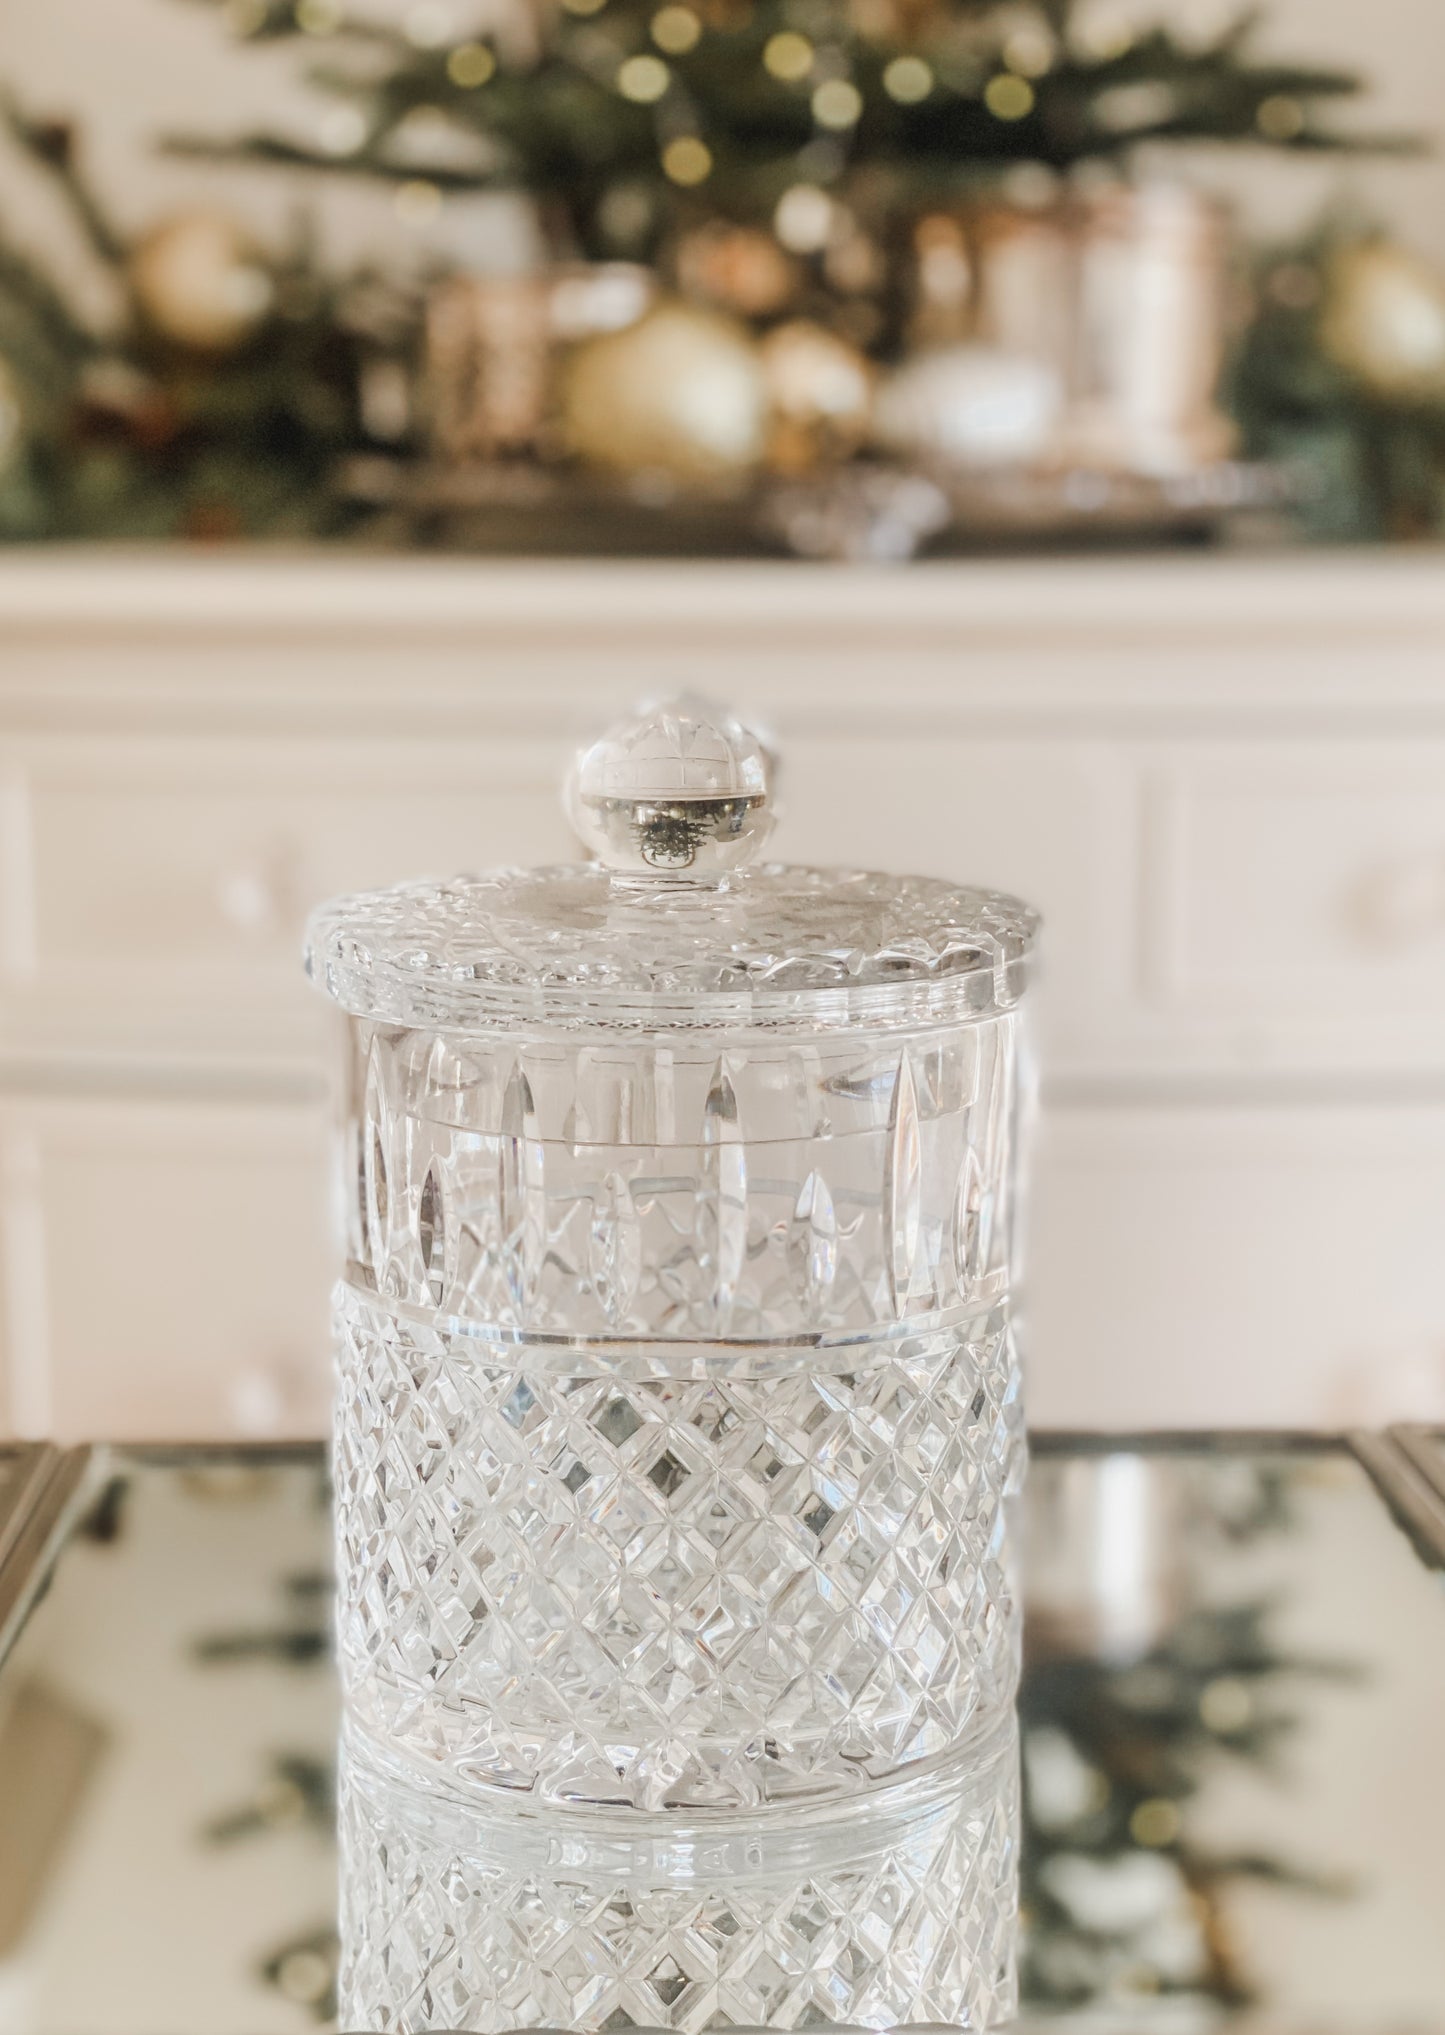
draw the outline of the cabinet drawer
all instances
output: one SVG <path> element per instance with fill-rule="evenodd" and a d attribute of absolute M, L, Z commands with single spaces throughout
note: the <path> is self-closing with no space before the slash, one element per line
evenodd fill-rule
<path fill-rule="evenodd" d="M 319 1105 L 155 1099 L 10 1098 L 0 1102 L 0 1279 L 5 1317 L 0 1429 L 60 1439 L 280 1437 L 323 1433 L 329 1390 L 326 1316 L 331 1270 L 324 1109 Z"/>
<path fill-rule="evenodd" d="M 102 1051 L 181 1041 L 202 1048 L 253 1050 L 270 1038 L 292 1048 L 311 1039 L 320 1012 L 306 995 L 300 972 L 301 931 L 312 904 L 340 891 L 493 862 L 555 859 L 567 843 L 558 794 L 559 756 L 542 744 L 511 742 L 451 746 L 377 742 L 117 741 L 15 745 L 0 834 L 0 948 L 6 993 L 5 1042 L 15 1048 L 80 1044 Z"/>
<path fill-rule="evenodd" d="M 783 723 L 781 857 L 927 870 L 1015 890 L 1042 907 L 1045 931 L 1036 1015 L 1042 1068 L 1056 1083 L 1302 1073 L 1343 1079 L 1445 1069 L 1445 740 L 1192 741 L 1061 733 L 792 731 Z M 557 795 L 573 725 L 553 740 L 470 736 L 451 744 L 378 738 L 28 738 L 10 746 L 0 797 L 0 1049 L 14 1054 L 319 1064 L 320 1003 L 306 993 L 297 964 L 302 923 L 319 898 L 412 875 L 573 854 Z"/>
<path fill-rule="evenodd" d="M 1019 894 L 1040 909 L 1044 920 L 1033 1012 L 1041 1062 L 1050 1077 L 1097 1064 L 1130 1065 L 1133 1049 L 1120 1013 L 1137 1005 L 1137 767 L 1127 745 L 1078 738 L 880 732 L 875 739 L 820 737 L 785 748 L 778 853 L 797 859 L 931 873 Z"/>
<path fill-rule="evenodd" d="M 321 1007 L 302 984 L 298 954 L 305 915 L 319 898 L 419 874 L 574 856 L 559 794 L 573 727 L 557 739 L 400 744 L 361 737 L 342 742 L 135 740 L 17 744 L 0 835 L 0 949 L 4 986 L 0 1042 L 14 1053 L 66 1050 L 131 1057 L 317 1057 Z M 1104 746 L 1020 739 L 790 737 L 784 728 L 783 814 L 775 845 L 782 857 L 925 870 L 1014 889 L 1040 903 L 1049 917 L 1050 995 L 1045 1015 L 1050 1057 L 1066 1064 L 1084 1025 L 1107 1036 L 1112 1024 L 1090 1012 L 1090 965 L 1106 943 L 1129 955 L 1129 764 Z"/>
<path fill-rule="evenodd" d="M 1037 1154 L 1023 1279 L 1030 1414 L 1045 1424 L 1091 1428 L 1266 1426 L 1328 1428 L 1445 1419 L 1445 1267 L 1438 1238 L 1445 1201 L 1445 1102 L 1396 1105 L 1314 1103 L 1306 1107 L 1056 1107 L 1044 1114 Z"/>
<path fill-rule="evenodd" d="M 1445 1061 L 1445 743 L 1377 741 L 1212 745 L 1156 760 L 1148 770 L 1143 843 L 1145 997 L 1159 1024 L 1183 1041 L 1216 1039 L 1231 1058 L 1365 1069 Z"/>
<path fill-rule="evenodd" d="M 1339 1106 L 1306 1108 L 1057 1108 L 1045 1113 L 1037 1158 L 1023 1289 L 1030 1414 L 1036 1424 L 1096 1429 L 1212 1425 L 1331 1427 L 1445 1417 L 1445 1297 L 1437 1235 L 1445 1194 L 1445 1106 Z M 179 1100 L 11 1101 L 0 1104 L 0 1288 L 4 1294 L 6 1379 L 0 1374 L 0 1431 L 84 1437 L 185 1438 L 316 1435 L 325 1432 L 329 1391 L 326 1312 L 332 1261 L 326 1214 L 327 1148 L 320 1108 Z"/>
<path fill-rule="evenodd" d="M 783 853 L 936 871 L 1021 892 L 1045 918 L 1034 1018 L 1045 1081 L 1066 1089 L 1097 1081 L 1128 1089 L 1197 1077 L 1218 1080 L 1300 1074 L 1340 1081 L 1445 1069 L 1445 741 L 1311 739 L 1212 741 L 1115 736 L 962 734 L 946 728 L 930 739 L 915 730 L 868 739 L 824 736 L 786 747 Z"/>

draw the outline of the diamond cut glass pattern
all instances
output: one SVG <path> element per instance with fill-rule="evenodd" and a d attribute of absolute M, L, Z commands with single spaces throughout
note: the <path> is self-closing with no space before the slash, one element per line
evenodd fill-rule
<path fill-rule="evenodd" d="M 460 1343 L 349 1288 L 340 1296 L 340 1400 L 335 1465 L 342 1582 L 340 1641 L 349 1697 L 366 1727 L 471 1781 L 559 1801 L 619 1802 L 643 1808 L 744 1804 L 851 1791 L 908 1763 L 945 1754 L 976 1718 L 1010 1702 L 1017 1663 L 1017 1618 L 1004 1552 L 1008 1499 L 1023 1462 L 1015 1363 L 1001 1310 L 971 1325 L 900 1337 L 866 1352 L 857 1369 L 821 1371 L 806 1360 L 764 1375 L 690 1379 L 553 1372 L 517 1344 Z"/>
<path fill-rule="evenodd" d="M 943 1785 L 885 1790 L 882 1803 L 822 1822 L 792 1818 L 780 1833 L 726 1819 L 706 1833 L 694 1825 L 638 1839 L 590 1816 L 575 1817 L 564 1840 L 503 1809 L 480 1812 L 408 1783 L 353 1736 L 342 1748 L 339 1815 L 342 1963 L 338 1981 L 341 2025 L 372 2030 L 558 2028 L 874 2027 L 927 2023 L 979 2031 L 1010 2019 L 1015 2007 L 1017 1752 L 1011 1718 Z"/>
<path fill-rule="evenodd" d="M 335 1301 L 339 1648 L 350 1729 L 343 1778 L 347 2021 L 379 2029 L 765 2025 L 934 2021 L 981 2028 L 1010 2007 L 1016 1868 L 1012 1707 L 1020 1652 L 1009 1518 L 1025 1461 L 1011 1310 L 1020 1008 L 1036 921 L 1016 900 L 919 879 L 746 864 L 769 827 L 766 749 L 732 721 L 681 701 L 615 731 L 583 759 L 571 805 L 607 866 L 496 873 L 337 901 L 312 921 L 308 968 L 348 1014 L 343 1145 L 348 1264 Z"/>

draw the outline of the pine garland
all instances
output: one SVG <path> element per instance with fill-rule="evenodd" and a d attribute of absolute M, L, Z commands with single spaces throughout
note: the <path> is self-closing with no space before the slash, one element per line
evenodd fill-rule
<path fill-rule="evenodd" d="M 1438 537 L 1445 529 L 1445 379 L 1435 390 L 1385 392 L 1331 352 L 1323 325 L 1332 294 L 1342 287 L 1340 268 L 1354 248 L 1383 242 L 1367 222 L 1346 216 L 1329 218 L 1302 239 L 1258 252 L 1252 267 L 1252 314 L 1243 328 L 1224 392 L 1249 456 L 1286 465 L 1298 476 L 1298 519 L 1307 534 L 1325 541 L 1406 541 Z M 1445 316 L 1445 278 L 1437 286 Z"/>
<path fill-rule="evenodd" d="M 0 125 L 27 156 L 52 178 L 92 259 L 107 275 L 124 309 L 115 327 L 92 327 L 33 258 L 0 237 L 0 366 L 13 395 L 20 441 L 0 470 L 0 539 L 310 536 L 341 534 L 356 518 L 333 484 L 338 460 L 368 447 L 358 393 L 366 336 L 356 308 L 382 286 L 376 278 L 329 279 L 304 241 L 267 265 L 274 309 L 245 343 L 221 357 L 198 357 L 150 327 L 133 291 L 132 248 L 83 174 L 74 134 L 64 123 L 34 119 L 9 95 L 0 94 Z"/>
<path fill-rule="evenodd" d="M 911 229 L 920 217 L 1024 166 L 1064 175 L 1093 160 L 1126 169 L 1141 146 L 1205 138 L 1302 150 L 1407 148 L 1401 136 L 1347 134 L 1331 116 L 1359 90 L 1352 74 L 1260 58 L 1251 16 L 1201 46 L 1160 28 L 1105 48 L 1086 39 L 1069 0 L 1043 0 L 1030 15 L 972 0 L 543 0 L 532 29 L 419 47 L 402 32 L 347 12 L 343 0 L 226 0 L 242 39 L 306 49 L 313 81 L 338 101 L 340 152 L 269 134 L 173 141 L 184 152 L 384 180 L 404 203 L 449 191 L 518 190 L 534 201 L 553 252 L 648 259 L 668 274 L 693 228 L 731 222 L 780 236 L 787 200 L 812 193 L 878 257 L 869 297 L 877 331 L 897 346 L 907 318 Z M 343 477 L 372 452 L 415 452 L 414 436 L 369 422 L 368 373 L 377 365 L 412 380 L 422 344 L 419 292 L 374 273 L 337 278 L 305 239 L 266 262 L 273 307 L 242 345 L 210 357 L 186 352 L 149 326 L 133 284 L 134 249 L 84 175 L 76 136 L 65 123 L 35 118 L 0 91 L 0 125 L 61 191 L 81 240 L 123 308 L 118 324 L 95 329 L 35 254 L 0 229 L 0 538 L 363 537 L 399 544 L 446 540 L 453 525 L 418 507 L 365 508 Z M 1323 344 L 1320 315 L 1339 229 L 1263 259 L 1227 395 L 1251 457 L 1288 461 L 1305 475 L 1304 526 L 1324 537 L 1417 536 L 1445 528 L 1445 390 L 1385 396 Z M 836 292 L 825 252 L 788 246 L 807 268 L 805 309 L 827 323 Z"/>

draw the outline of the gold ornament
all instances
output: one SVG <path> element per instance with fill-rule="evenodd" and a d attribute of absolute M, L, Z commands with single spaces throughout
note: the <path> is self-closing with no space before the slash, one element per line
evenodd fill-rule
<path fill-rule="evenodd" d="M 644 314 L 656 293 L 652 271 L 624 263 L 567 263 L 516 276 L 451 276 L 432 286 L 426 306 L 425 405 L 434 447 L 445 460 L 488 459 L 535 450 L 550 416 L 561 347 L 632 325 Z"/>
<path fill-rule="evenodd" d="M 728 317 L 675 301 L 663 301 L 634 326 L 587 341 L 572 356 L 562 375 L 561 429 L 566 449 L 589 463 L 629 474 L 657 472 L 685 481 L 741 478 L 757 465 L 763 452 L 767 397 L 760 359 L 747 331 Z"/>
<path fill-rule="evenodd" d="M 270 312 L 274 294 L 273 280 L 253 244 L 233 221 L 218 213 L 198 212 L 175 216 L 151 229 L 134 247 L 128 267 L 132 294 L 147 324 L 170 343 L 196 353 L 219 355 L 231 354 L 253 334 Z"/>
<path fill-rule="evenodd" d="M 746 318 L 772 316 L 785 307 L 799 291 L 799 268 L 771 234 L 752 228 L 733 226 L 718 222 L 704 226 L 684 236 L 678 244 L 674 264 L 678 285 L 685 295 L 708 300 Z"/>
<path fill-rule="evenodd" d="M 1340 366 L 1378 396 L 1395 401 L 1432 400 L 1445 395 L 1445 277 L 1424 260 L 1399 245 L 1382 239 L 1362 242 L 1340 250 L 1329 264 L 1319 334 L 1324 351 Z"/>
<path fill-rule="evenodd" d="M 768 461 L 776 469 L 795 473 L 850 454 L 862 444 L 869 425 L 874 373 L 865 358 L 845 340 L 815 322 L 798 319 L 773 329 L 761 343 L 760 352 L 770 407 Z"/>

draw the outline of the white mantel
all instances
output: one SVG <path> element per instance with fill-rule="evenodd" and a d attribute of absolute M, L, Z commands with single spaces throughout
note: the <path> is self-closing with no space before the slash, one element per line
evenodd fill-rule
<path fill-rule="evenodd" d="M 518 732 L 553 727 L 558 703 L 586 710 L 636 656 L 679 655 L 819 725 L 877 720 L 877 656 L 888 658 L 896 708 L 911 717 L 1123 712 L 1256 721 L 1278 710 L 1445 718 L 1445 552 L 1426 547 L 1390 551 L 1212 552 L 926 563 L 904 568 L 792 563 L 484 560 L 72 548 L 0 553 L 0 703 L 24 715 L 105 702 L 134 716 L 183 702 L 218 720 L 278 712 L 295 726 L 342 698 L 395 725 L 419 708 L 428 726 L 484 714 L 520 659 L 548 668 L 549 693 L 519 692 L 510 703 Z M 771 652 L 762 671 L 738 671 L 737 652 L 755 655 L 763 631 Z M 397 660 L 424 648 L 411 689 L 398 686 Z M 57 673 L 57 648 L 100 653 Z M 186 666 L 186 651 L 204 651 L 204 670 Z M 265 651 L 283 646 L 287 664 L 269 663 Z"/>
<path fill-rule="evenodd" d="M 298 922 L 316 895 L 389 876 L 568 852 L 554 790 L 571 739 L 637 693 L 688 683 L 729 696 L 772 726 L 785 753 L 783 855 L 932 868 L 1023 890 L 1050 921 L 1038 1032 L 1046 1101 L 1032 1258 L 1034 1411 L 1051 1422 L 1338 1420 L 1445 1408 L 1445 1279 L 1437 1243 L 1445 1200 L 1445 570 L 1439 553 L 1192 554 L 948 563 L 893 570 L 748 563 L 559 563 L 73 551 L 0 555 L 0 1428 L 153 1432 L 314 1429 L 325 1396 L 321 1013 L 297 977 Z"/>

